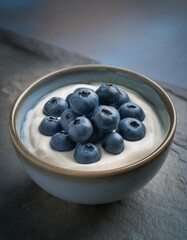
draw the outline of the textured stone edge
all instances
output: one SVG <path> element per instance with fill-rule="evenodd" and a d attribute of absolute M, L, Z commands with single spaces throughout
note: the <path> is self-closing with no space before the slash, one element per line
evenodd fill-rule
<path fill-rule="evenodd" d="M 28 37 L 21 34 L 16 33 L 2 28 L 0 28 L 0 41 L 4 42 L 13 46 L 20 49 L 20 50 L 30 52 L 30 53 L 48 58 L 52 58 L 58 60 L 70 55 L 79 58 L 83 58 L 89 62 L 92 63 L 98 63 L 99 65 L 99 61 L 94 60 L 90 58 L 83 56 L 77 53 L 72 52 L 52 45 L 45 42 Z"/>

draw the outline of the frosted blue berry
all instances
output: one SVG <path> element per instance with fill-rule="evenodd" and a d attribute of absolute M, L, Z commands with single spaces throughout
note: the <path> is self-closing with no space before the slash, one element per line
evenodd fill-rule
<path fill-rule="evenodd" d="M 143 138 L 144 138 L 146 132 L 145 127 L 143 123 L 137 119 L 133 118 L 125 118 L 121 120 L 118 127 L 118 132 L 125 140 L 132 141 L 137 141 L 142 139 Z"/>
<path fill-rule="evenodd" d="M 90 121 L 90 120 L 83 116 L 82 117 L 78 117 L 69 124 L 69 128 L 68 132 L 70 137 L 71 137 L 73 141 L 78 142 L 84 142 L 88 139 L 89 139 L 93 132 L 93 127 Z"/>
<path fill-rule="evenodd" d="M 120 92 L 118 88 L 112 84 L 108 83 L 104 84 L 102 84 L 96 91 L 97 94 L 99 98 L 99 103 L 102 105 L 114 105 L 118 102 L 119 98 Z"/>
<path fill-rule="evenodd" d="M 125 103 L 118 109 L 121 119 L 129 117 L 135 118 L 139 120 L 139 121 L 143 121 L 145 117 L 144 111 L 143 110 L 140 106 L 136 104 L 131 102 L 126 102 L 128 103 Z"/>
<path fill-rule="evenodd" d="M 62 131 L 60 132 L 59 132 L 53 135 L 51 139 L 50 144 L 51 146 L 54 150 L 63 152 L 66 151 L 70 151 L 74 149 L 76 145 L 76 143 L 69 137 L 68 133 L 64 132 L 66 131 Z"/>
<path fill-rule="evenodd" d="M 51 136 L 58 132 L 62 130 L 62 127 L 61 127 L 59 119 L 57 117 L 53 117 L 49 116 L 50 117 L 45 117 L 41 122 L 39 126 L 39 131 L 43 134 L 47 136 Z"/>
<path fill-rule="evenodd" d="M 107 132 L 111 132 L 117 128 L 120 118 L 120 116 L 118 112 L 115 108 L 109 106 L 101 105 L 94 110 L 94 111 L 92 115 L 92 122 L 93 122 L 95 127 L 97 127 L 100 131 Z"/>
<path fill-rule="evenodd" d="M 52 98 L 46 102 L 43 109 L 43 113 L 47 116 L 60 117 L 63 112 L 68 108 L 68 103 L 62 98 L 56 97 L 54 97 Z"/>
<path fill-rule="evenodd" d="M 86 115 L 90 113 L 98 106 L 99 100 L 99 99 L 97 95 L 94 90 L 92 90 L 88 88 L 80 88 L 74 91 L 69 99 L 69 103 L 73 111 L 80 115 Z"/>
<path fill-rule="evenodd" d="M 124 141 L 121 135 L 116 132 L 112 132 L 112 133 L 107 134 L 103 139 L 101 143 L 102 146 L 105 151 L 116 155 L 122 152 L 124 148 Z"/>
<path fill-rule="evenodd" d="M 82 143 L 78 145 L 75 150 L 74 157 L 77 162 L 81 164 L 90 164 L 99 161 L 101 157 L 101 154 L 97 146 L 91 143 Z"/>

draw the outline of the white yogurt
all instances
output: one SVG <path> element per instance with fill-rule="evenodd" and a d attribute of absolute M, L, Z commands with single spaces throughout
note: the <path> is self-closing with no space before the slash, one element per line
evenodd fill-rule
<path fill-rule="evenodd" d="M 106 152 L 101 148 L 100 144 L 98 144 L 101 151 L 101 160 L 95 163 L 89 164 L 80 164 L 75 161 L 73 156 L 74 154 L 74 150 L 69 152 L 59 152 L 52 149 L 50 145 L 50 141 L 51 137 L 43 135 L 39 132 L 38 127 L 41 121 L 45 116 L 43 113 L 43 106 L 50 98 L 55 97 L 61 97 L 65 99 L 68 94 L 72 92 L 79 87 L 87 87 L 96 90 L 100 84 L 87 85 L 83 84 L 78 84 L 76 85 L 71 85 L 58 89 L 54 91 L 49 94 L 38 103 L 33 109 L 28 112 L 24 125 L 23 134 L 23 142 L 27 149 L 37 156 L 40 160 L 56 166 L 68 169 L 73 169 L 85 171 L 90 171 L 107 170 L 117 168 L 131 164 L 147 156 L 158 148 L 164 138 L 164 132 L 160 122 L 152 106 L 147 103 L 143 98 L 136 93 L 130 90 L 120 86 L 117 86 L 118 88 L 127 92 L 129 96 L 131 101 L 141 106 L 145 114 L 145 118 L 143 122 L 145 126 L 146 130 L 146 134 L 144 138 L 138 141 L 132 142 L 124 140 L 125 145 L 125 149 L 121 153 L 117 155 L 113 155 Z"/>

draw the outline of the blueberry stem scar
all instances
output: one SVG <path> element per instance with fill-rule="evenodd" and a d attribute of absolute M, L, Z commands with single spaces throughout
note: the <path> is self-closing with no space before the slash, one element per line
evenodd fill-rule
<path fill-rule="evenodd" d="M 78 93 L 80 94 L 78 95 L 80 95 L 84 98 L 87 98 L 90 94 L 90 92 L 88 91 L 82 91 Z"/>
<path fill-rule="evenodd" d="M 131 121 L 133 122 L 130 122 L 130 124 L 132 127 L 136 128 L 140 125 L 135 121 Z"/>
<path fill-rule="evenodd" d="M 80 119 L 75 119 L 77 120 L 74 120 L 73 124 L 75 125 L 79 125 L 80 123 Z"/>
<path fill-rule="evenodd" d="M 51 102 L 52 104 L 56 104 L 57 102 L 57 100 L 56 99 L 52 99 Z"/>
<path fill-rule="evenodd" d="M 112 113 L 107 109 L 102 109 L 102 111 L 101 112 L 107 115 L 112 115 Z"/>
<path fill-rule="evenodd" d="M 66 117 L 66 119 L 70 119 L 71 118 L 71 114 L 67 114 Z"/>
<path fill-rule="evenodd" d="M 90 152 L 94 150 L 94 147 L 90 144 L 85 144 L 84 150 Z"/>
<path fill-rule="evenodd" d="M 136 108 L 136 106 L 132 105 L 128 105 L 128 108 Z"/>

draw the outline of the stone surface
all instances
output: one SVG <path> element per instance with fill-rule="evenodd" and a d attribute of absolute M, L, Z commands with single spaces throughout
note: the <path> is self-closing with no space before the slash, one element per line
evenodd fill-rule
<path fill-rule="evenodd" d="M 52 71 L 68 66 L 95 63 L 95 61 L 67 51 L 2 30 L 0 30 L 0 121 L 1 125 L 0 144 L 0 239 L 94 239 L 132 239 L 136 240 L 151 239 L 161 239 L 165 240 L 176 239 L 187 239 L 187 130 L 187 91 L 183 89 L 159 82 L 167 92 L 173 101 L 178 114 L 178 125 L 174 141 L 168 157 L 164 165 L 154 179 L 138 192 L 127 198 L 111 204 L 96 206 L 86 206 L 74 204 L 57 199 L 44 191 L 33 182 L 27 175 L 23 169 L 18 159 L 12 146 L 8 132 L 8 117 L 11 106 L 17 95 L 26 87 L 38 78 Z"/>

